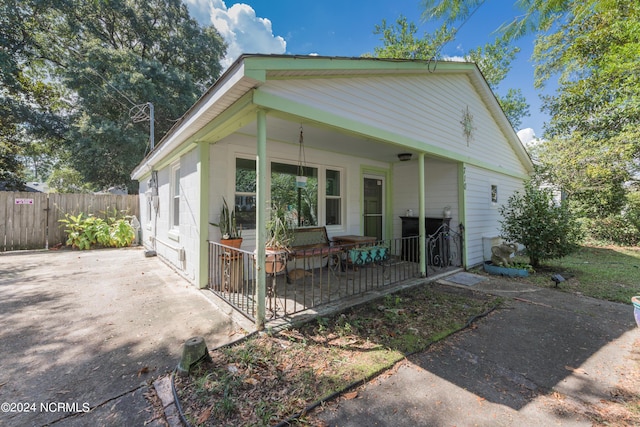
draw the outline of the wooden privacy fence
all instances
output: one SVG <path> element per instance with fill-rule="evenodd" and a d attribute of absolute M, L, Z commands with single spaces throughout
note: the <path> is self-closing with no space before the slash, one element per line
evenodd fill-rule
<path fill-rule="evenodd" d="M 0 252 L 6 251 L 28 249 L 40 249 L 66 243 L 66 236 L 59 220 L 64 218 L 67 213 L 74 215 L 81 213 L 105 217 L 107 212 L 120 211 L 139 217 L 138 195 L 84 194 L 55 194 L 20 192 L 0 192 Z"/>

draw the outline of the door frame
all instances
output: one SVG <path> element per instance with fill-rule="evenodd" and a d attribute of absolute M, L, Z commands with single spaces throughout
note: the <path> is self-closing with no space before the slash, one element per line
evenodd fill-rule
<path fill-rule="evenodd" d="M 393 212 L 392 205 L 392 191 L 391 173 L 390 169 L 371 166 L 361 166 L 360 170 L 359 183 L 360 195 L 359 226 L 360 234 L 364 235 L 364 179 L 367 178 L 379 179 L 383 181 L 383 206 L 382 221 L 383 239 L 390 239 L 393 235 L 393 225 L 392 216 Z"/>

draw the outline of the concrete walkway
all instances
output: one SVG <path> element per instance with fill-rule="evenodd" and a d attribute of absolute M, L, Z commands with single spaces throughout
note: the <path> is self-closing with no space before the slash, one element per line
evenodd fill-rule
<path fill-rule="evenodd" d="M 243 331 L 206 297 L 157 258 L 145 258 L 141 249 L 118 250 L 0 253 L 0 403 L 10 403 L 0 411 L 0 426 L 63 426 L 164 425 L 165 420 L 154 413 L 146 397 L 152 380 L 173 370 L 180 358 L 184 341 L 193 336 L 202 335 L 211 349 L 243 337 Z M 410 357 L 394 371 L 384 374 L 357 390 L 357 398 L 332 401 L 312 415 L 320 426 L 505 426 L 540 425 L 591 426 L 591 422 L 584 414 L 584 407 L 617 396 L 631 380 L 637 392 L 640 333 L 634 322 L 632 304 L 617 304 L 523 284 L 517 281 L 459 273 L 439 282 L 505 297 L 506 305 L 464 331 L 423 352 Z"/>
<path fill-rule="evenodd" d="M 554 290 L 528 286 L 517 281 L 470 275 L 463 272 L 461 281 L 454 276 L 438 282 L 454 286 L 461 286 L 505 297 L 505 305 L 470 328 L 445 340 L 426 351 L 410 357 L 393 372 L 384 374 L 357 390 L 357 398 L 333 401 L 312 414 L 318 425 L 347 427 L 370 426 L 591 426 L 593 422 L 585 416 L 585 406 L 615 399 L 631 383 L 638 394 L 638 370 L 640 333 L 634 322 L 632 305 L 612 303 Z"/>
<path fill-rule="evenodd" d="M 0 384 L 0 403 L 5 402 L 0 413 L 0 426 L 64 426 L 165 425 L 162 418 L 154 419 L 155 414 L 145 396 L 153 379 L 173 370 L 181 357 L 183 343 L 192 336 L 203 336 L 210 349 L 242 337 L 242 331 L 198 290 L 157 258 L 146 258 L 140 247 L 114 250 L 29 252 L 0 254 Z"/>

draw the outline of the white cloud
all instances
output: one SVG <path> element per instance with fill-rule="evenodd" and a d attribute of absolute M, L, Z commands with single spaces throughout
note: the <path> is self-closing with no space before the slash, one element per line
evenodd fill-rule
<path fill-rule="evenodd" d="M 443 58 L 443 60 L 447 61 L 458 62 L 467 62 L 467 60 L 462 56 L 452 56 L 444 55 Z"/>
<path fill-rule="evenodd" d="M 213 24 L 228 45 L 227 54 L 221 63 L 224 69 L 228 68 L 242 53 L 264 53 L 281 54 L 286 52 L 286 42 L 283 37 L 273 34 L 271 21 L 266 18 L 257 17 L 254 9 L 247 4 L 237 3 L 228 8 L 223 0 L 184 0 L 194 17 L 203 24 Z"/>
<path fill-rule="evenodd" d="M 536 145 L 541 141 L 536 136 L 534 130 L 531 128 L 526 128 L 517 132 L 517 135 L 525 147 L 531 147 Z"/>

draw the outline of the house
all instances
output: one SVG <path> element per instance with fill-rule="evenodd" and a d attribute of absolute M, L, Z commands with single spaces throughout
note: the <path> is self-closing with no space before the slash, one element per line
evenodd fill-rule
<path fill-rule="evenodd" d="M 446 218 L 452 230 L 461 230 L 463 241 L 459 263 L 466 268 L 483 263 L 483 238 L 499 234 L 499 208 L 533 170 L 532 162 L 475 63 L 358 58 L 257 55 L 242 55 L 170 130 L 150 154 L 134 170 L 131 177 L 140 182 L 140 210 L 143 242 L 200 288 L 210 285 L 210 243 L 220 239 L 220 230 L 209 223 L 217 222 L 223 200 L 234 201 L 239 223 L 244 227 L 242 249 L 255 254 L 259 266 L 264 259 L 265 226 L 269 202 L 279 194 L 295 194 L 295 176 L 307 176 L 309 191 L 286 207 L 299 226 L 325 226 L 329 236 L 351 235 L 372 236 L 384 241 L 402 238 L 404 221 L 415 218 L 416 233 L 426 237 L 428 224 L 420 218 Z M 254 270 L 257 296 L 263 296 L 266 278 L 262 269 Z M 423 238 L 417 260 L 421 275 L 425 275 L 428 261 Z M 259 306 L 258 317 L 264 317 Z"/>

